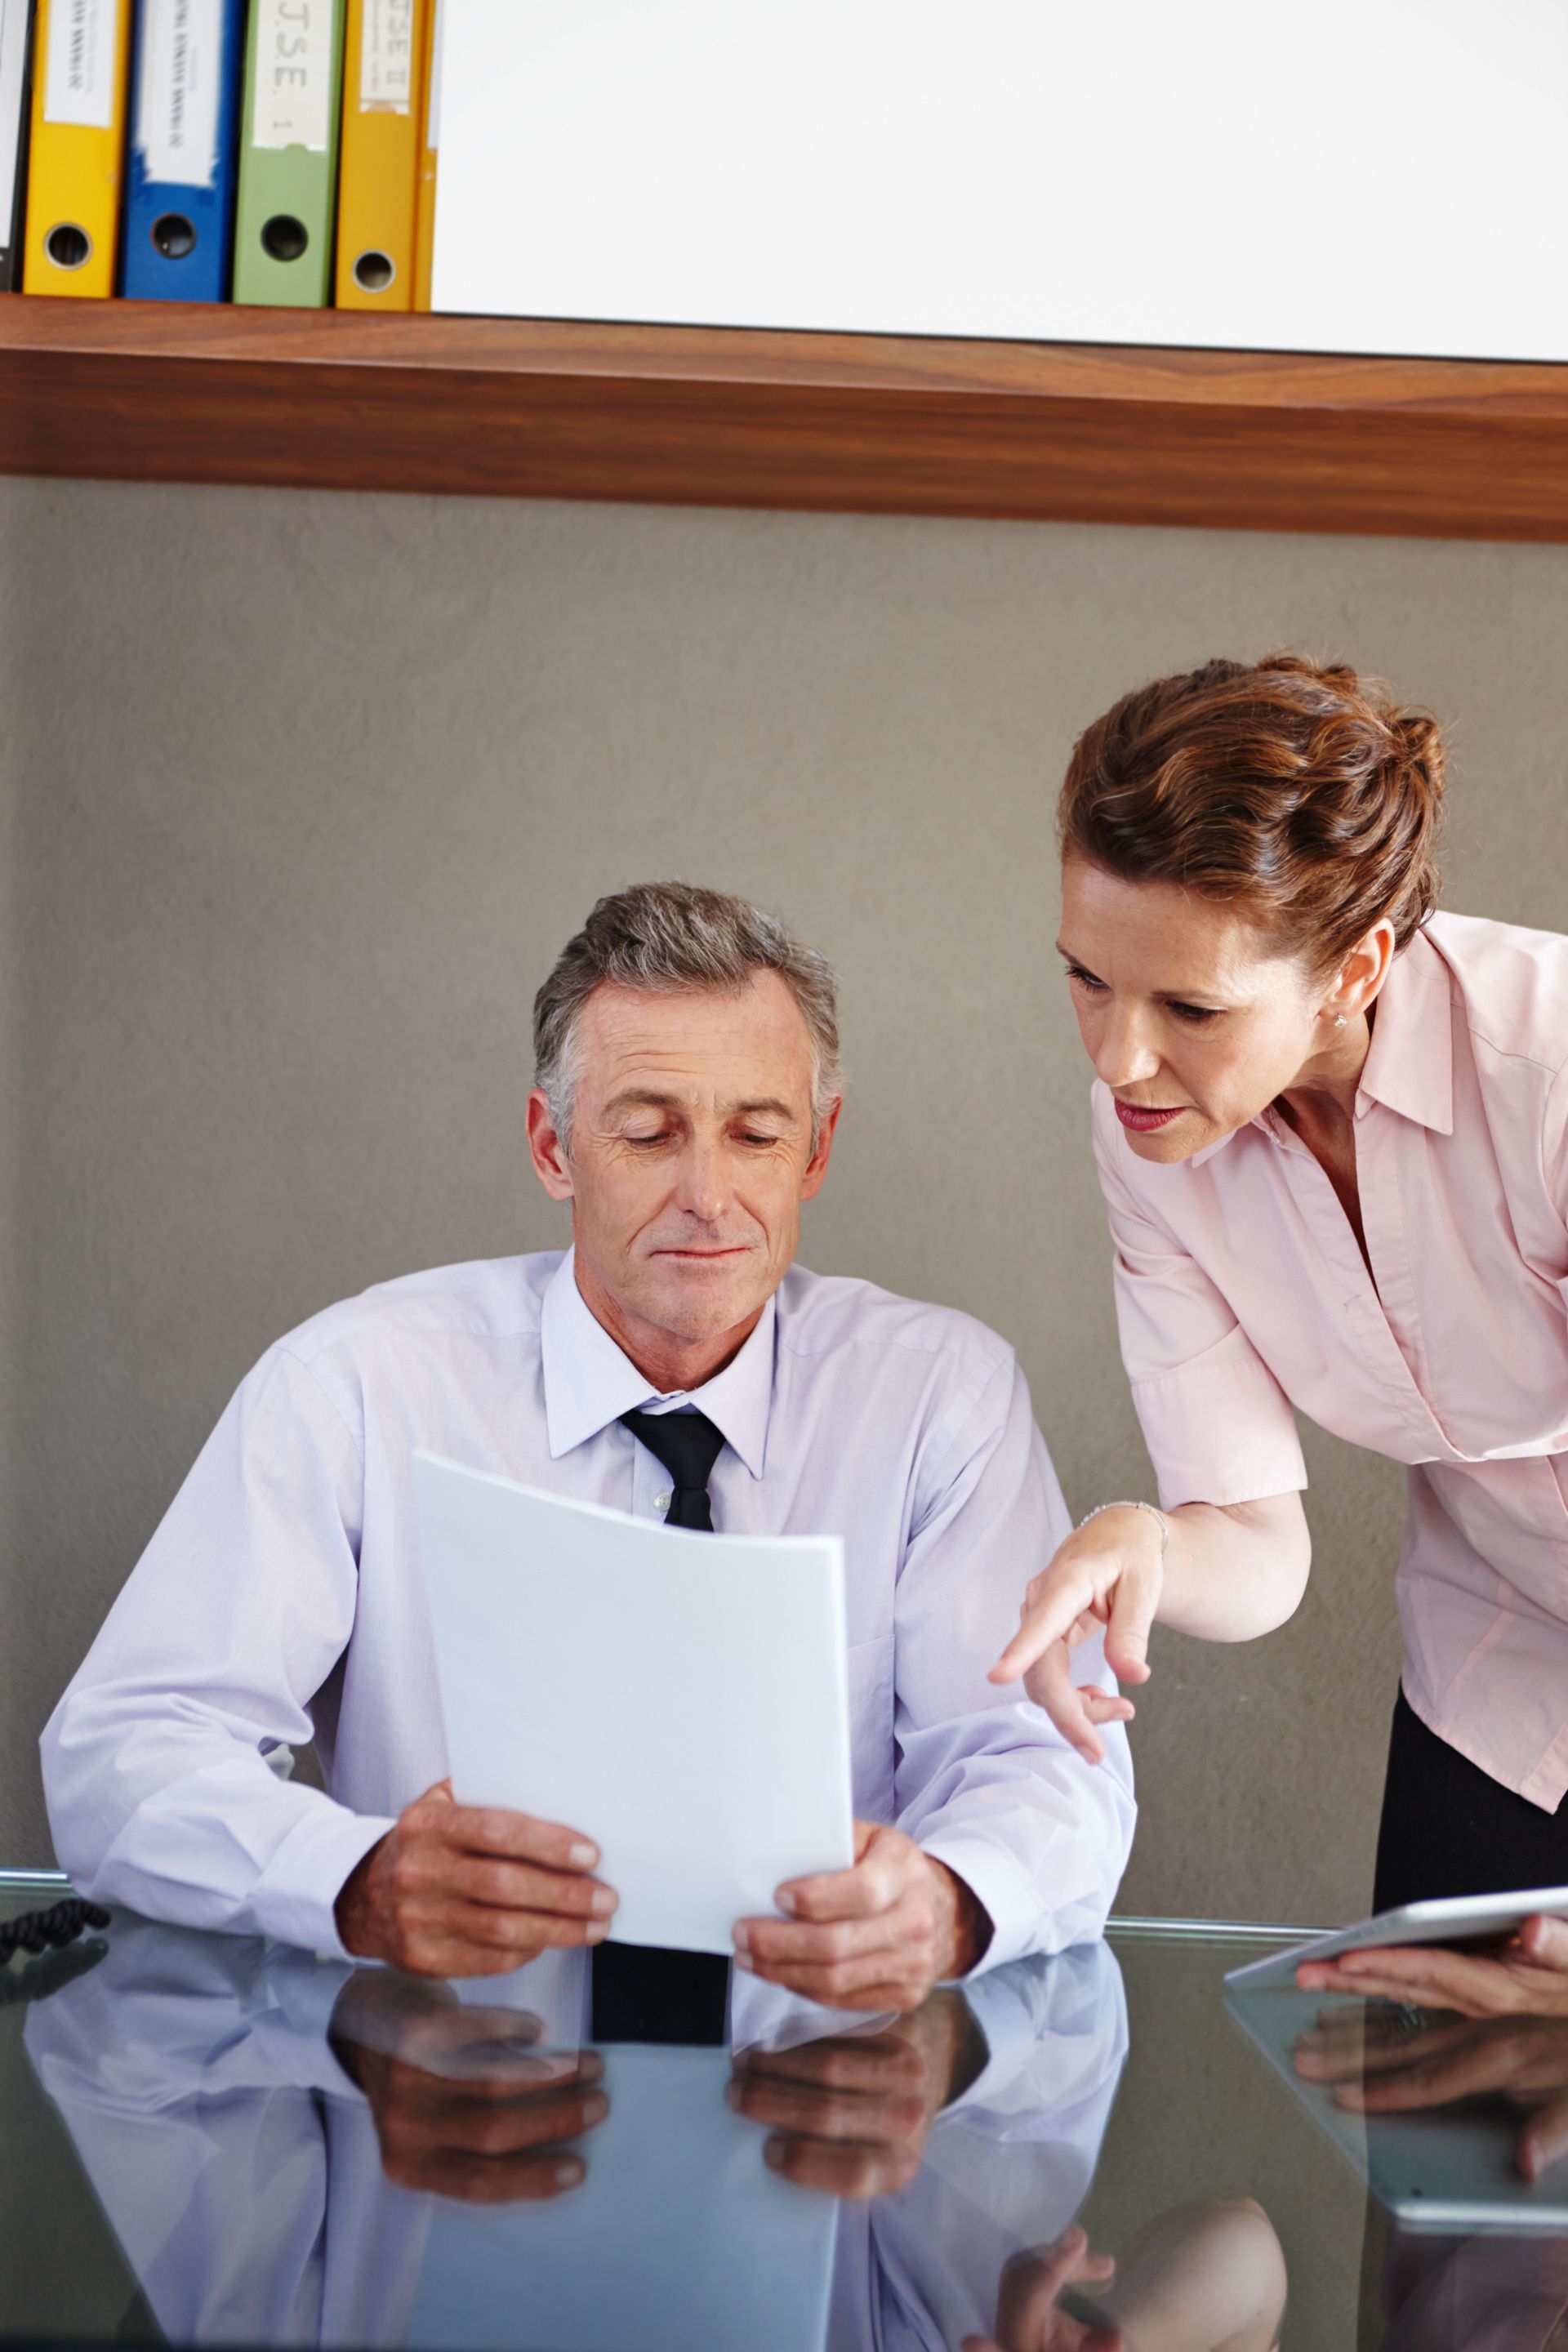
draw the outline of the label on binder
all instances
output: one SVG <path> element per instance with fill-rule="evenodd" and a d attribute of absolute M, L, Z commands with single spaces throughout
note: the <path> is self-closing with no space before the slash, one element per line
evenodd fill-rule
<path fill-rule="evenodd" d="M 216 180 L 221 84 L 223 0 L 143 0 L 137 141 L 150 181 L 206 188 Z"/>
<path fill-rule="evenodd" d="M 414 85 L 413 0 L 364 0 L 362 41 L 360 108 L 405 113 L 411 112 Z"/>
<path fill-rule="evenodd" d="M 129 0 L 56 0 L 50 13 L 45 93 L 45 120 L 52 123 L 109 130 L 113 127 L 117 95 L 118 37 L 120 10 Z"/>
<path fill-rule="evenodd" d="M 253 142 L 258 148 L 277 149 L 299 146 L 324 153 L 331 147 L 334 14 L 331 0 L 257 0 L 256 78 Z"/>

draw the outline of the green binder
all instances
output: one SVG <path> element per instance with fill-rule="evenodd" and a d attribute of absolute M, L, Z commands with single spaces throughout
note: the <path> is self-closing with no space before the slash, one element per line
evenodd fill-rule
<path fill-rule="evenodd" d="M 331 298 L 345 0 L 253 0 L 247 42 L 237 213 L 233 299 L 240 303 L 296 307 L 325 307 Z"/>

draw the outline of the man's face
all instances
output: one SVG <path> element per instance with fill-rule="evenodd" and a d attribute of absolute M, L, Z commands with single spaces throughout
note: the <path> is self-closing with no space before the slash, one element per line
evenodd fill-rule
<path fill-rule="evenodd" d="M 814 1152 L 812 1136 L 812 1048 L 805 1021 L 785 982 L 762 971 L 736 991 L 696 988 L 658 993 L 602 983 L 584 1005 L 575 1038 L 578 1073 L 570 1137 L 556 1137 L 541 1094 L 531 1100 L 530 1130 L 536 1168 L 552 1196 L 572 1202 L 579 1285 L 592 1306 L 607 1300 L 622 1330 L 698 1349 L 753 1323 L 794 1259 L 802 1202 L 816 1193 L 826 1171 L 834 1118 L 826 1118 Z"/>

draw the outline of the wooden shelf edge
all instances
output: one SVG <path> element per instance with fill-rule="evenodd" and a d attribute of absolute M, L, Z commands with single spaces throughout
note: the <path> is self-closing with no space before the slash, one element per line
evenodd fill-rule
<path fill-rule="evenodd" d="M 419 316 L 402 318 L 0 296 L 0 471 L 40 476 L 1299 530 L 1568 541 L 1568 367 L 1517 363 L 1011 344 Z"/>

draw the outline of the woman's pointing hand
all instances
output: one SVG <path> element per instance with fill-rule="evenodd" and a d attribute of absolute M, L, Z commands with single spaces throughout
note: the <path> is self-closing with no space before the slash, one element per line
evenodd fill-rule
<path fill-rule="evenodd" d="M 1028 1696 L 1044 1708 L 1068 1742 L 1092 1763 L 1103 1761 L 1104 1749 L 1095 1727 L 1109 1721 L 1131 1719 L 1135 1711 L 1130 1701 L 1095 1686 L 1074 1685 L 1069 1651 L 1104 1628 L 1106 1664 L 1120 1679 L 1135 1684 L 1148 1679 L 1147 1649 L 1163 1584 L 1162 1528 L 1152 1511 L 1128 1504 L 1101 1510 L 1066 1538 L 1047 1566 L 1026 1588 L 1018 1631 L 990 1671 L 990 1681 L 1002 1685 L 1023 1677 Z"/>

